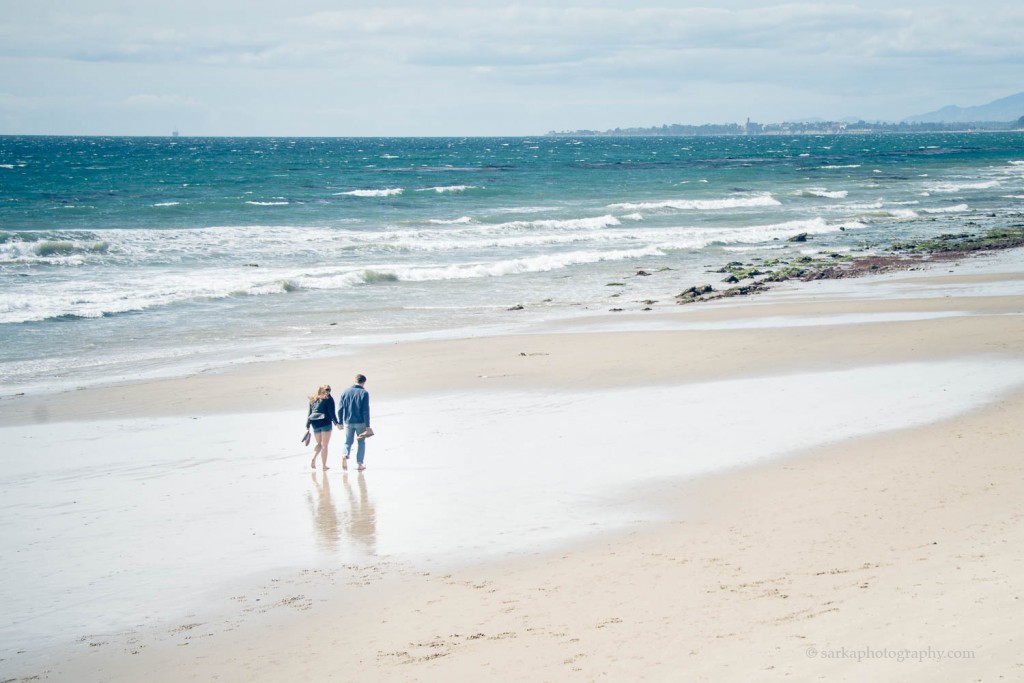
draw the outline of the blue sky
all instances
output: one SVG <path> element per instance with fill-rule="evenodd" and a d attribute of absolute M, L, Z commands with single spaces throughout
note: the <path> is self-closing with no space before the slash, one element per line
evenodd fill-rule
<path fill-rule="evenodd" d="M 532 135 L 554 130 L 753 120 L 767 122 L 804 118 L 896 120 L 951 104 L 977 105 L 1024 90 L 1024 3 L 1018 1 L 856 1 L 835 3 L 709 2 L 548 1 L 427 3 L 406 1 L 360 2 L 228 0 L 124 1 L 0 0 L 0 134 L 166 134 L 177 128 L 184 135 Z"/>

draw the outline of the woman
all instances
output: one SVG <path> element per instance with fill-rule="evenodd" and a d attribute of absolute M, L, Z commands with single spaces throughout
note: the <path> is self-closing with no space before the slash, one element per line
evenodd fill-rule
<path fill-rule="evenodd" d="M 328 453 L 328 447 L 333 427 L 337 422 L 335 403 L 331 395 L 331 388 L 328 384 L 318 388 L 316 394 L 309 397 L 309 410 L 306 424 L 307 430 L 311 428 L 314 434 L 316 444 L 310 466 L 315 469 L 317 456 L 320 456 L 323 471 L 329 469 L 326 464 Z"/>

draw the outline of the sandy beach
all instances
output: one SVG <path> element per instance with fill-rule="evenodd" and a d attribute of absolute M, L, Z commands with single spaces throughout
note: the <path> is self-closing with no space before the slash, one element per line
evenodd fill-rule
<path fill-rule="evenodd" d="M 189 377 L 11 397 L 0 401 L 0 438 L 4 442 L 3 602 L 14 607 L 4 632 L 0 680 L 112 681 L 253 680 L 517 681 L 1014 680 L 1021 676 L 1022 475 L 1020 417 L 1024 402 L 1024 255 L 1018 250 L 872 278 L 795 284 L 741 300 L 679 307 L 670 313 L 609 315 L 527 328 L 521 334 L 353 347 L 337 358 L 252 364 Z M 300 443 L 303 397 L 323 381 L 342 388 L 357 370 L 368 375 L 376 419 L 365 474 L 340 470 L 341 433 L 335 433 L 329 472 L 311 471 Z"/>

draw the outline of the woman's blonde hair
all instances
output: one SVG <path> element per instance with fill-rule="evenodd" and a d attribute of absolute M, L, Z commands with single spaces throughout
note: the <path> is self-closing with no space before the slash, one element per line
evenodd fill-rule
<path fill-rule="evenodd" d="M 331 390 L 330 385 L 321 385 L 317 390 L 315 394 L 310 396 L 309 399 L 310 404 L 327 397 Z"/>

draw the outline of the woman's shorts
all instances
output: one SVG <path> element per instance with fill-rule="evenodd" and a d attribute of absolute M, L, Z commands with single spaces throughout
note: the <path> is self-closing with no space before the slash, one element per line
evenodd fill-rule
<path fill-rule="evenodd" d="M 315 433 L 327 432 L 331 431 L 333 427 L 333 423 L 329 422 L 323 425 L 312 425 L 312 431 Z"/>

